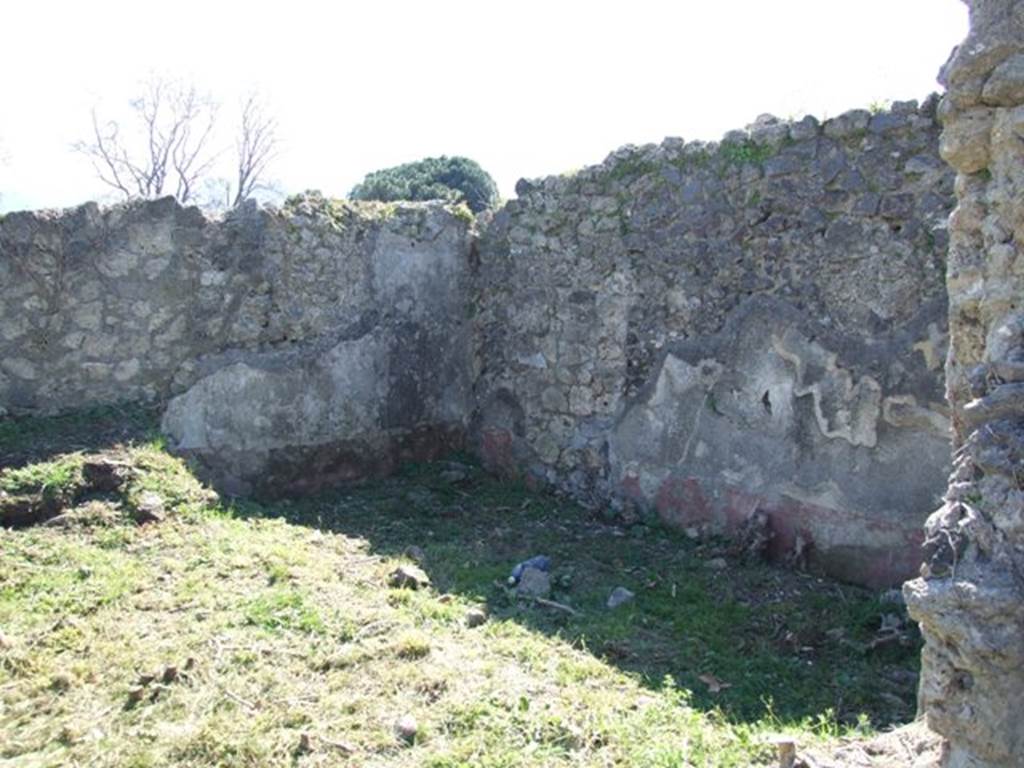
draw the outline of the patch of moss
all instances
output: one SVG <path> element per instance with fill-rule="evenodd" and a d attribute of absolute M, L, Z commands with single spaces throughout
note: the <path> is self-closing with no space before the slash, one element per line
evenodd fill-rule
<path fill-rule="evenodd" d="M 460 202 L 452 207 L 451 210 L 455 218 L 470 225 L 475 221 L 475 217 L 468 205 L 464 202 Z"/>
<path fill-rule="evenodd" d="M 608 171 L 607 176 L 610 180 L 615 181 L 638 178 L 649 173 L 651 173 L 657 169 L 657 163 L 652 160 L 636 155 L 632 155 L 618 162 L 613 168 Z"/>
<path fill-rule="evenodd" d="M 718 146 L 717 157 L 725 163 L 736 166 L 747 164 L 759 165 L 775 154 L 775 150 L 767 145 L 757 144 L 749 140 L 741 142 L 723 142 Z"/>

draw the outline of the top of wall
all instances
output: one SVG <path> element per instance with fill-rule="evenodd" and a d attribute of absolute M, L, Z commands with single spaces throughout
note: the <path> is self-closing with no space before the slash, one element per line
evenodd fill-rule
<path fill-rule="evenodd" d="M 634 393 L 667 342 L 720 332 L 731 312 L 746 298 L 768 295 L 784 301 L 828 331 L 856 338 L 872 338 L 910 324 L 924 300 L 944 304 L 946 222 L 951 206 L 953 177 L 937 153 L 939 130 L 934 95 L 921 104 L 900 101 L 887 111 L 853 110 L 822 123 L 810 116 L 791 123 L 764 117 L 747 130 L 729 132 L 720 143 L 667 139 L 659 145 L 626 146 L 610 154 L 603 163 L 569 174 L 518 183 L 519 198 L 508 202 L 482 230 L 483 278 L 495 292 L 516 284 L 569 302 L 576 291 L 606 284 L 614 273 L 626 295 L 639 292 L 645 299 L 631 303 L 630 392 Z M 525 321 L 494 317 L 495 328 L 507 332 Z M 495 301 L 498 308 L 520 303 L 508 295 Z"/>
<path fill-rule="evenodd" d="M 798 120 L 785 120 L 765 113 L 744 128 L 726 131 L 721 141 L 685 140 L 679 137 L 667 137 L 660 144 L 650 143 L 642 145 L 627 144 L 611 152 L 603 162 L 569 172 L 530 179 L 520 179 L 516 185 L 516 196 L 524 198 L 538 191 L 553 193 L 571 191 L 590 182 L 599 183 L 608 179 L 637 177 L 664 164 L 675 165 L 684 173 L 692 168 L 709 167 L 722 171 L 747 164 L 764 162 L 792 144 L 808 142 L 823 137 L 850 148 L 862 148 L 869 151 L 878 139 L 939 129 L 936 114 L 940 95 L 934 92 L 922 101 L 895 101 L 885 110 L 851 109 L 835 117 L 821 120 L 809 114 Z"/>

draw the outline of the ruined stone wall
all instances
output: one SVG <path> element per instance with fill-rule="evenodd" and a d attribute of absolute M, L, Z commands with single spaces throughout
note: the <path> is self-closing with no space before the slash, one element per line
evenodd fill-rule
<path fill-rule="evenodd" d="M 970 0 L 970 33 L 940 74 L 948 89 L 939 111 L 943 124 L 941 154 L 955 169 L 958 204 L 950 220 L 951 239 L 948 272 L 950 350 L 946 367 L 954 430 L 954 466 L 944 503 L 927 521 L 926 561 L 920 576 L 903 587 L 909 609 L 925 637 L 919 702 L 930 726 L 950 740 L 945 764 L 951 768 L 1007 768 L 1024 765 L 1024 576 L 1024 249 L 1024 3 L 1020 0 Z"/>
<path fill-rule="evenodd" d="M 789 123 L 767 118 L 714 144 L 667 139 L 661 146 L 627 147 L 575 175 L 519 183 L 519 197 L 474 224 L 467 212 L 438 205 L 346 204 L 310 196 L 280 211 L 246 206 L 217 221 L 169 201 L 9 215 L 0 222 L 0 407 L 9 413 L 36 413 L 127 400 L 169 399 L 163 425 L 174 447 L 195 457 L 224 489 L 236 492 L 295 492 L 388 471 L 401 458 L 427 458 L 459 444 L 467 426 L 488 463 L 549 483 L 600 507 L 652 509 L 675 526 L 741 527 L 758 510 L 770 516 L 773 553 L 811 561 L 841 577 L 878 585 L 898 582 L 917 567 L 923 510 L 934 508 L 948 468 L 948 422 L 942 387 L 945 350 L 945 220 L 952 205 L 952 175 L 938 156 L 934 98 L 880 112 L 852 111 L 821 124 L 812 117 Z"/>
<path fill-rule="evenodd" d="M 470 339 L 466 302 L 469 267 L 469 213 L 435 204 L 341 204 L 310 196 L 281 211 L 246 206 L 217 221 L 168 199 L 101 208 L 91 204 L 63 212 L 13 213 L 0 220 L 0 413 L 43 413 L 98 404 L 171 398 L 164 425 L 175 446 L 206 462 L 210 473 L 230 490 L 280 492 L 387 470 L 401 455 L 427 456 L 458 443 L 470 408 Z"/>
<path fill-rule="evenodd" d="M 938 156 L 934 97 L 923 104 L 901 103 L 886 112 L 853 111 L 821 124 L 812 118 L 790 123 L 765 118 L 716 144 L 667 140 L 659 146 L 628 147 L 575 174 L 519 183 L 519 199 L 509 202 L 483 231 L 477 292 L 476 441 L 488 463 L 550 483 L 593 505 L 635 504 L 676 525 L 737 528 L 759 509 L 771 518 L 774 554 L 807 558 L 836 575 L 877 585 L 897 583 L 917 569 L 923 517 L 936 502 L 948 467 L 948 422 L 941 379 L 946 347 L 945 221 L 952 206 L 952 177 Z"/>

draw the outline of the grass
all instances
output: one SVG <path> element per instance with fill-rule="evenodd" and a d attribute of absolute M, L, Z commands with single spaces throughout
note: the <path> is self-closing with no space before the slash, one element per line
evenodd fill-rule
<path fill-rule="evenodd" d="M 44 496 L 52 498 L 73 494 L 81 480 L 81 472 L 82 458 L 80 454 L 70 454 L 54 460 L 41 462 L 9 470 L 0 475 L 0 489 L 9 493 L 40 493 Z"/>
<path fill-rule="evenodd" d="M 775 154 L 775 150 L 767 145 L 760 145 L 748 140 L 740 142 L 723 142 L 719 145 L 718 152 L 719 157 L 727 164 L 738 165 L 751 164 L 760 165 Z"/>
<path fill-rule="evenodd" d="M 309 597 L 299 590 L 289 587 L 275 587 L 265 591 L 248 603 L 244 610 L 245 624 L 256 626 L 275 633 L 285 629 L 307 634 L 324 634 L 325 624 Z"/>
<path fill-rule="evenodd" d="M 730 558 L 722 541 L 693 542 L 648 522 L 628 527 L 593 517 L 563 500 L 491 479 L 468 461 L 409 467 L 389 480 L 299 501 L 222 503 L 200 486 L 183 463 L 167 454 L 142 420 L 114 451 L 135 470 L 120 495 L 83 501 L 66 526 L 0 531 L 0 765 L 25 766 L 431 766 L 772 766 L 771 732 L 793 732 L 802 744 L 819 744 L 849 731 L 870 731 L 912 718 L 918 647 L 870 645 L 885 614 L 895 611 L 865 591 Z M 47 455 L 43 445 L 78 445 L 73 418 L 58 425 L 24 421 L 0 449 L 37 459 L 0 472 L 0 486 L 60 484 L 83 454 Z M 553 558 L 554 599 L 576 613 L 518 601 L 504 583 L 513 564 L 538 552 Z M 386 580 L 414 544 L 433 585 L 426 590 L 390 589 Z M 165 520 L 140 526 L 120 511 L 145 491 L 165 499 Z M 611 612 L 604 603 L 616 585 L 635 591 L 636 600 Z M 396 738 L 395 722 L 409 715 L 416 721 L 415 739 Z M 486 610 L 488 621 L 471 628 L 465 618 L 474 609 Z M 718 557 L 729 558 L 726 571 L 707 567 Z"/>

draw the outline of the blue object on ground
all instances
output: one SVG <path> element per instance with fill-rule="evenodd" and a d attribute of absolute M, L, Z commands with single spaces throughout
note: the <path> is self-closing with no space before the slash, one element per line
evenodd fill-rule
<path fill-rule="evenodd" d="M 517 564 L 513 569 L 509 580 L 513 583 L 518 583 L 525 569 L 532 568 L 546 572 L 550 572 L 551 566 L 551 558 L 545 555 L 537 555 Z"/>

